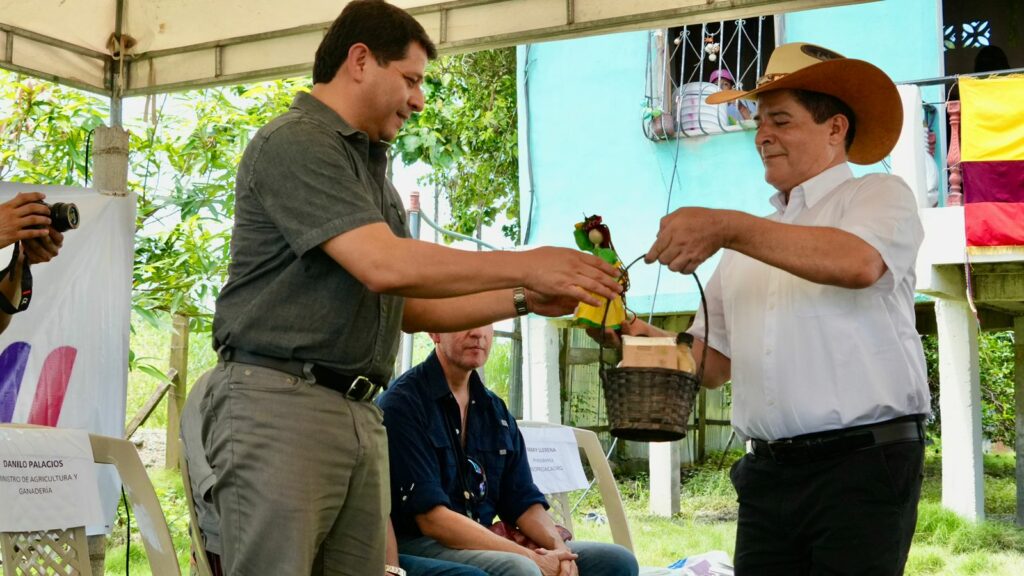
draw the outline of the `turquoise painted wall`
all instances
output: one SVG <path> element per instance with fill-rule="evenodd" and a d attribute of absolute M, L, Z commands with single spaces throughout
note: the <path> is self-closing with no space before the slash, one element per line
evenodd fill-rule
<path fill-rule="evenodd" d="M 775 191 L 763 181 L 763 169 L 754 147 L 754 133 L 749 131 L 660 142 L 649 141 L 642 132 L 648 33 L 637 32 L 539 44 L 519 48 L 520 132 L 520 172 L 524 217 L 529 219 L 527 245 L 573 246 L 572 228 L 585 214 L 600 213 L 610 227 L 619 256 L 627 263 L 650 249 L 668 201 L 671 210 L 685 205 L 738 209 L 761 215 L 772 211 L 767 199 Z M 785 40 L 818 42 L 846 55 L 873 61 L 899 81 L 939 76 L 941 39 L 933 0 L 889 0 L 867 4 L 786 15 Z M 631 268 L 630 306 L 641 313 L 649 311 L 657 282 L 656 311 L 693 310 L 698 299 L 692 279 L 663 270 L 658 280 L 658 267 L 639 263 Z M 698 272 L 706 283 L 718 258 L 703 265 Z"/>

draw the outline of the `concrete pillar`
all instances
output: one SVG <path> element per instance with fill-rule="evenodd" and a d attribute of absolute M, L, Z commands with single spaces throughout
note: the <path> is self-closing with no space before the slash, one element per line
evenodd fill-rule
<path fill-rule="evenodd" d="M 891 153 L 892 173 L 903 178 L 917 197 L 919 208 L 930 207 L 927 196 L 926 171 L 924 162 L 926 158 L 923 126 L 923 117 L 921 91 L 917 85 L 901 85 L 897 87 L 901 98 L 903 110 L 903 125 L 898 142 Z"/>
<path fill-rule="evenodd" d="M 129 142 L 129 133 L 121 127 L 112 127 L 100 126 L 95 129 L 93 149 L 93 171 L 92 186 L 103 195 L 122 196 L 127 195 L 128 154 Z"/>
<path fill-rule="evenodd" d="M 650 513 L 657 516 L 670 517 L 680 512 L 680 467 L 679 442 L 669 442 L 649 443 L 650 494 L 649 507 Z"/>
<path fill-rule="evenodd" d="M 965 301 L 938 299 L 935 304 L 939 351 L 940 399 L 942 451 L 942 501 L 944 506 L 971 520 L 984 520 L 983 459 L 981 445 L 981 405 L 978 352 L 978 327 L 973 314 Z"/>
<path fill-rule="evenodd" d="M 558 330 L 545 318 L 531 315 L 523 318 L 523 419 L 541 421 L 561 424 L 559 353 Z"/>
<path fill-rule="evenodd" d="M 1015 448 L 1016 456 L 1016 524 L 1024 527 L 1024 315 L 1014 318 L 1014 343 L 1015 355 L 1014 368 L 1015 390 L 1015 416 L 1016 438 Z"/>

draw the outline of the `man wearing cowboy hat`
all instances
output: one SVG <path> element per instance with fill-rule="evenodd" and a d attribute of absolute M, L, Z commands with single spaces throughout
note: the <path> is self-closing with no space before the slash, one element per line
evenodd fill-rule
<path fill-rule="evenodd" d="M 729 210 L 682 208 L 665 217 L 645 261 L 665 264 L 673 271 L 689 273 L 720 249 L 726 250 L 706 289 L 709 327 L 704 385 L 711 388 L 733 380 L 733 426 L 747 440 L 748 452 L 733 468 L 731 475 L 740 504 L 735 559 L 737 574 L 901 574 L 915 527 L 923 464 L 923 420 L 930 408 L 924 359 L 914 320 L 915 260 L 923 235 L 914 195 L 900 178 L 880 173 L 854 178 L 847 162 L 868 165 L 882 160 L 895 145 L 902 125 L 901 101 L 893 82 L 877 67 L 810 44 L 788 44 L 776 48 L 756 89 L 749 91 L 722 91 L 707 98 L 711 105 L 742 98 L 758 100 L 756 143 L 764 165 L 766 181 L 778 190 L 770 200 L 777 212 L 764 218 Z M 653 333 L 650 326 L 638 321 L 622 328 L 624 333 Z M 690 333 L 704 339 L 703 313 L 698 312 Z M 700 358 L 706 343 L 695 340 L 695 357 Z"/>

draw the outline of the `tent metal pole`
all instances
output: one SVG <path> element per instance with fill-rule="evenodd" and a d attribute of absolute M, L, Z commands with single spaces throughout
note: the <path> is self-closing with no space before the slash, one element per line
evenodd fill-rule
<path fill-rule="evenodd" d="M 110 85 L 111 90 L 110 103 L 110 127 L 119 129 L 122 125 L 122 73 L 126 50 L 123 44 L 123 32 L 125 5 L 125 0 L 117 0 L 115 19 L 115 44 L 114 49 L 116 58 L 110 67 L 111 80 Z"/>

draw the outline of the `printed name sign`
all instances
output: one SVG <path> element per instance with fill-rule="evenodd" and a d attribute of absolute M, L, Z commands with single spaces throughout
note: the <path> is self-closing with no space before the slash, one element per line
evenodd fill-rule
<path fill-rule="evenodd" d="M 102 521 L 96 470 L 88 432 L 74 430 L 0 428 L 0 503 L 0 532 L 11 532 L 59 529 L 97 524 Z"/>
<path fill-rule="evenodd" d="M 589 485 L 584 473 L 575 436 L 571 428 L 563 427 L 521 427 L 531 472 L 535 483 L 540 491 L 545 494 L 552 494 L 585 488 Z"/>

